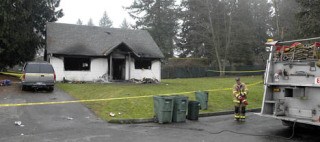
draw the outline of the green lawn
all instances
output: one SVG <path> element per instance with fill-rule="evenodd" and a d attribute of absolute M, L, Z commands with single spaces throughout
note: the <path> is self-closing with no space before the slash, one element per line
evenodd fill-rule
<path fill-rule="evenodd" d="M 157 95 L 184 92 L 191 92 L 181 94 L 188 96 L 190 100 L 195 100 L 194 91 L 213 90 L 209 92 L 209 109 L 201 112 L 201 113 L 233 110 L 232 95 L 232 90 L 226 88 L 231 88 L 235 82 L 233 77 L 230 78 L 226 78 L 203 78 L 181 79 L 165 79 L 161 81 L 161 84 L 143 84 L 121 83 L 99 84 L 67 84 L 59 83 L 58 86 L 76 99 L 83 100 L 114 98 Z M 126 99 L 84 103 L 90 109 L 100 117 L 106 120 L 122 118 L 153 118 L 153 97 L 142 97 L 144 98 Z M 260 76 L 242 77 L 241 81 L 248 85 L 249 91 L 248 100 L 249 104 L 248 108 L 260 108 L 262 102 L 263 90 L 262 77 Z M 115 117 L 108 116 L 110 112 L 116 113 Z"/>

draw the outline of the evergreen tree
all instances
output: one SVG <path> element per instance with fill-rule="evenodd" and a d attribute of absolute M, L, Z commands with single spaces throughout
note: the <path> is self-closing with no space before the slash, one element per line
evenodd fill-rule
<path fill-rule="evenodd" d="M 63 16 L 62 10 L 57 10 L 57 7 L 59 7 L 60 0 L 52 0 L 48 1 L 38 0 L 2 0 L 0 3 L 0 10 L 1 8 L 0 17 L 0 70 L 5 67 L 9 66 L 11 67 L 17 64 L 21 64 L 27 61 L 33 60 L 37 50 L 42 48 L 45 46 L 45 42 L 46 28 L 45 29 L 46 22 L 52 22 L 57 21 L 57 19 Z"/>
<path fill-rule="evenodd" d="M 253 17 L 253 22 L 255 34 L 257 41 L 256 39 L 257 44 L 264 44 L 266 41 L 266 39 L 270 38 L 271 35 L 268 35 L 267 32 L 273 28 L 272 25 L 272 16 L 271 18 L 272 12 L 272 4 L 265 0 L 251 0 L 250 5 L 250 11 Z"/>
<path fill-rule="evenodd" d="M 89 26 L 94 26 L 92 18 L 90 18 L 87 24 Z"/>
<path fill-rule="evenodd" d="M 253 27 L 255 27 L 253 19 L 253 15 L 250 10 L 250 4 L 251 6 L 250 0 L 242 0 L 237 2 L 235 8 L 233 18 L 232 28 L 233 30 L 231 38 L 232 37 L 233 38 L 231 44 L 229 52 L 230 52 L 228 57 L 230 62 L 239 65 L 252 65 L 254 60 L 253 59 L 254 56 L 253 49 L 256 45 L 254 44 L 257 39 L 255 37 L 255 32 Z"/>
<path fill-rule="evenodd" d="M 212 65 L 218 68 L 218 70 L 223 71 L 226 63 L 225 62 L 224 55 L 227 54 L 227 50 L 230 44 L 231 27 L 231 23 L 232 19 L 230 15 L 231 15 L 231 7 L 228 7 L 227 2 L 223 1 L 215 0 L 206 0 L 202 1 L 194 0 L 186 0 L 182 2 L 182 9 L 184 9 L 181 14 L 183 21 L 182 28 L 179 39 L 177 45 L 184 51 L 183 56 L 190 55 L 197 57 L 206 57 L 210 59 Z M 222 71 L 220 75 L 224 74 Z"/>
<path fill-rule="evenodd" d="M 99 25 L 99 26 L 104 27 L 111 28 L 113 24 L 113 23 L 108 16 L 106 11 L 104 11 L 103 16 L 100 20 Z"/>
<path fill-rule="evenodd" d="M 204 45 L 205 45 L 207 38 L 206 31 L 208 30 L 200 23 L 205 23 L 204 19 L 208 19 L 205 17 L 207 17 L 205 11 L 200 9 L 200 7 L 204 7 L 205 6 L 203 2 L 199 2 L 196 0 L 186 0 L 182 2 L 180 6 L 182 10 L 179 12 L 179 17 L 182 21 L 181 30 L 176 41 L 178 47 L 177 49 L 180 54 L 179 56 L 184 58 L 189 56 L 196 57 L 209 57 L 210 56 L 206 49 Z"/>
<path fill-rule="evenodd" d="M 124 19 L 120 27 L 121 28 L 126 29 L 130 29 L 130 26 L 126 19 Z"/>
<path fill-rule="evenodd" d="M 206 57 L 210 59 L 212 64 L 220 70 L 222 76 L 226 65 L 234 65 L 253 64 L 256 58 L 255 54 L 259 54 L 261 52 L 260 48 L 256 48 L 264 43 L 268 36 L 266 33 L 270 29 L 272 29 L 271 24 L 271 6 L 267 1 L 261 0 L 226 0 L 222 1 L 218 0 L 206 0 L 202 1 L 194 0 L 183 0 L 181 6 L 183 10 L 180 13 L 180 17 L 183 22 L 181 32 L 178 37 L 177 44 L 181 57 L 193 56 L 194 57 Z"/>
<path fill-rule="evenodd" d="M 253 17 L 254 33 L 255 38 L 254 43 L 255 47 L 253 47 L 254 55 L 254 61 L 259 64 L 265 64 L 268 54 L 265 50 L 265 46 L 263 46 L 267 39 L 272 37 L 269 31 L 272 31 L 273 27 L 272 26 L 272 16 L 271 18 L 272 12 L 272 4 L 265 0 L 251 0 L 250 9 L 251 12 Z"/>
<path fill-rule="evenodd" d="M 297 38 L 298 30 L 298 25 L 296 21 L 297 20 L 295 16 L 298 12 L 299 10 L 299 6 L 296 0 L 272 0 L 272 2 L 274 9 L 274 16 L 272 17 L 274 22 L 273 23 L 274 30 L 273 31 L 274 38 L 277 40 L 289 40 Z"/>
<path fill-rule="evenodd" d="M 148 30 L 151 35 L 163 53 L 167 58 L 173 56 L 174 45 L 173 40 L 177 32 L 178 24 L 177 12 L 177 8 L 175 4 L 175 0 L 147 0 L 149 1 L 143 0 L 135 0 L 133 4 L 128 8 L 130 16 L 137 20 L 136 24 L 136 28 Z"/>
<path fill-rule="evenodd" d="M 84 23 L 80 20 L 82 19 L 78 19 L 76 24 L 78 25 L 82 25 Z"/>
<path fill-rule="evenodd" d="M 320 0 L 297 0 L 298 4 L 300 5 L 301 9 L 297 14 L 298 25 L 299 29 L 299 38 L 304 38 L 317 37 L 320 35 L 320 31 L 319 27 L 320 23 L 320 10 L 319 8 L 320 4 Z"/>

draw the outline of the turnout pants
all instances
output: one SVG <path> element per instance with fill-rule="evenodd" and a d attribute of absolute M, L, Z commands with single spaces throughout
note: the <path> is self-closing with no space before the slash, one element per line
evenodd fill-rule
<path fill-rule="evenodd" d="M 235 103 L 235 111 L 234 109 L 235 113 L 235 116 L 233 116 L 237 119 L 244 119 L 247 117 L 245 116 L 246 110 L 246 106 L 244 104 L 240 103 Z"/>

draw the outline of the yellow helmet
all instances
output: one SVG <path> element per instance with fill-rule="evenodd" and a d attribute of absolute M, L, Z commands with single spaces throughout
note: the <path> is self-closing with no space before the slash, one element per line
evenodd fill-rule
<path fill-rule="evenodd" d="M 271 39 L 267 39 L 267 42 L 273 42 L 275 40 Z"/>

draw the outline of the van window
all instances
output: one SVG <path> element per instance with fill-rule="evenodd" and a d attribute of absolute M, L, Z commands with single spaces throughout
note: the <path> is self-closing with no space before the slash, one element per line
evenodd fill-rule
<path fill-rule="evenodd" d="M 54 71 L 53 67 L 49 64 L 27 64 L 25 68 L 25 72 L 28 73 L 54 73 Z"/>
<path fill-rule="evenodd" d="M 54 73 L 54 71 L 52 66 L 48 64 L 41 64 L 40 67 L 40 73 Z"/>
<path fill-rule="evenodd" d="M 39 73 L 40 71 L 39 65 L 37 64 L 27 64 L 25 68 L 25 72 L 28 73 Z"/>

